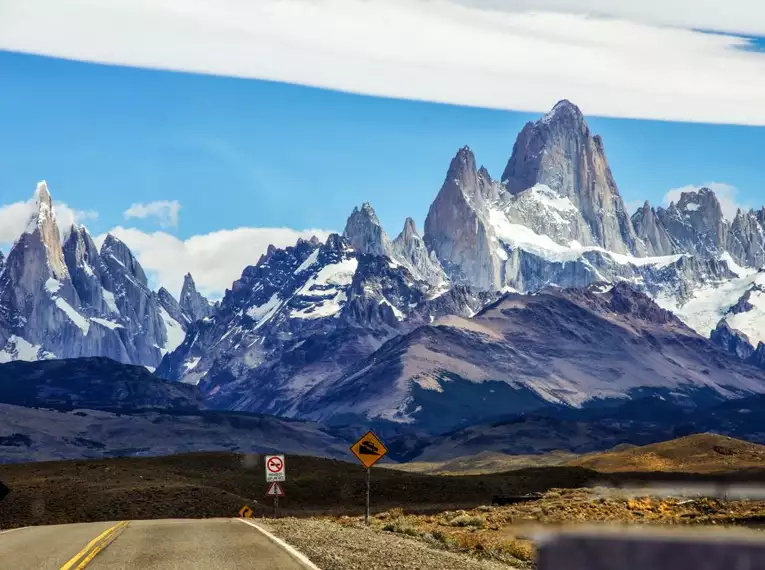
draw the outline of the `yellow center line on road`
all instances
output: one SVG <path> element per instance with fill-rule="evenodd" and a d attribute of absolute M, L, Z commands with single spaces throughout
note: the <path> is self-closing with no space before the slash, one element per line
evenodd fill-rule
<path fill-rule="evenodd" d="M 128 525 L 129 521 L 121 521 L 103 532 L 91 541 L 71 559 L 67 563 L 62 566 L 60 570 L 80 570 L 86 567 L 88 563 L 92 561 L 98 553 L 111 543 L 116 538 L 120 531 Z"/>

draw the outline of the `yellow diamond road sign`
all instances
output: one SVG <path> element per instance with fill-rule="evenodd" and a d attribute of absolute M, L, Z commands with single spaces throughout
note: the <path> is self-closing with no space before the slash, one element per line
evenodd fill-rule
<path fill-rule="evenodd" d="M 239 513 L 240 517 L 245 518 L 251 518 L 253 514 L 253 511 L 249 506 L 245 505 L 240 509 Z"/>
<path fill-rule="evenodd" d="M 369 468 L 386 455 L 388 450 L 381 441 L 374 433 L 370 431 L 360 439 L 351 447 L 351 451 L 364 466 Z"/>

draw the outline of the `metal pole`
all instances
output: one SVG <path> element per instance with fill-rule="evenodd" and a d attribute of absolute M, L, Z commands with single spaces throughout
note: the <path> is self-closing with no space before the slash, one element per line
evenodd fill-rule
<path fill-rule="evenodd" d="M 278 518 L 278 499 L 279 499 L 278 495 L 276 496 L 274 496 L 274 518 Z"/>
<path fill-rule="evenodd" d="M 369 525 L 370 509 L 370 499 L 371 477 L 371 468 L 366 468 L 366 494 L 365 517 L 365 525 Z"/>

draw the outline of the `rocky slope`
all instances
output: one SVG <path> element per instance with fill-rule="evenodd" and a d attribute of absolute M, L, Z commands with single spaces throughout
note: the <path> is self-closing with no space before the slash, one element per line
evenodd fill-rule
<path fill-rule="evenodd" d="M 393 248 L 380 228 L 372 208 L 367 205 L 353 213 L 343 237 L 333 233 L 325 242 L 300 240 L 295 246 L 284 249 L 270 248 L 255 266 L 246 268 L 241 277 L 224 296 L 213 316 L 193 324 L 183 344 L 163 361 L 157 373 L 173 379 L 199 384 L 213 406 L 281 414 L 290 413 L 306 391 L 319 382 L 335 380 L 352 363 L 372 353 L 386 341 L 443 315 L 472 316 L 488 297 L 475 295 L 466 287 L 443 288 L 443 284 L 417 279 L 407 267 L 403 258 L 377 255 L 363 251 L 389 251 Z M 421 242 L 413 231 L 408 238 Z M 412 255 L 408 260 L 414 265 L 418 258 Z M 416 244 L 408 250 L 415 251 L 421 246 Z"/>
<path fill-rule="evenodd" d="M 319 383 L 301 399 L 298 410 L 303 417 L 339 423 L 367 418 L 444 431 L 486 419 L 557 405 L 577 406 L 659 392 L 669 399 L 692 402 L 738 397 L 765 392 L 765 374 L 741 362 L 697 334 L 646 296 L 622 283 L 612 287 L 591 286 L 585 289 L 547 289 L 535 295 L 508 294 L 470 319 L 447 317 L 390 341 L 370 357 L 351 367 L 342 378 L 332 383 Z"/>
<path fill-rule="evenodd" d="M 108 234 L 99 250 L 85 227 L 69 227 L 62 244 L 51 195 L 43 181 L 35 192 L 37 207 L 25 231 L 14 244 L 0 270 L 0 361 L 103 356 L 121 362 L 156 367 L 167 352 L 175 349 L 183 339 L 187 325 L 201 314 L 209 314 L 209 305 L 196 291 L 189 275 L 184 286 L 184 306 L 179 305 L 167 291 L 154 292 L 149 289 L 147 277 L 141 265 L 124 243 Z"/>
<path fill-rule="evenodd" d="M 204 408 L 201 395 L 194 387 L 167 381 L 153 375 L 142 366 L 120 364 L 111 359 L 98 357 L 34 362 L 17 361 L 0 365 L 0 402 L 14 405 L 62 409 L 88 408 L 92 409 L 125 410 L 148 409 L 153 408 L 165 410 L 190 410 Z"/>

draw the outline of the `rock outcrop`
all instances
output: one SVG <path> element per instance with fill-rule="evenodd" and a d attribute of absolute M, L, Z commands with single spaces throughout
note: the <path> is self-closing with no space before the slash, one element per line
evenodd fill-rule
<path fill-rule="evenodd" d="M 615 253 L 644 255 L 645 251 L 635 232 L 607 162 L 602 139 L 592 135 L 579 108 L 563 99 L 551 111 L 536 123 L 528 123 L 521 132 L 513 148 L 512 155 L 502 176 L 502 181 L 510 194 L 516 195 L 538 184 L 547 186 L 560 196 L 570 199 L 590 227 L 593 243 Z"/>
<path fill-rule="evenodd" d="M 211 316 L 213 312 L 213 308 L 208 300 L 197 291 L 195 283 L 190 273 L 185 275 L 180 298 L 180 307 L 189 322 L 193 322 Z"/>
<path fill-rule="evenodd" d="M 656 209 L 652 207 L 647 200 L 641 208 L 631 218 L 637 236 L 645 245 L 648 255 L 653 256 L 665 256 L 683 252 L 682 248 L 678 246 L 657 214 Z"/>
<path fill-rule="evenodd" d="M 498 241 L 488 218 L 486 207 L 486 196 L 492 194 L 492 181 L 484 178 L 486 170 L 479 174 L 473 152 L 467 147 L 463 147 L 452 160 L 443 184 L 429 210 L 425 223 L 424 242 L 429 249 L 435 252 L 446 273 L 454 283 L 470 285 L 480 290 L 498 290 L 503 287 L 502 262 L 501 256 L 497 253 Z"/>

